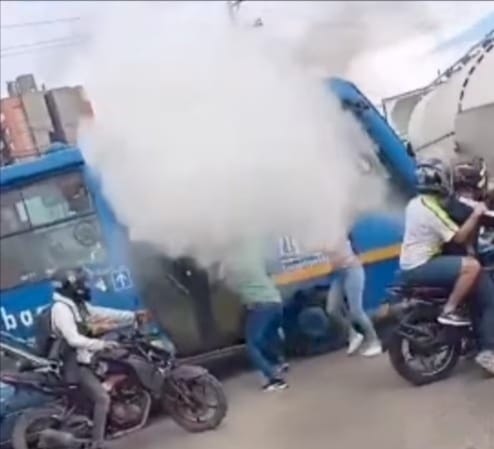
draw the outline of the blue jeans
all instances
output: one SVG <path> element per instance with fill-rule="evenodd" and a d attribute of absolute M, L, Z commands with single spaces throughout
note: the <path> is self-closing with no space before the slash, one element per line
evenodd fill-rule
<path fill-rule="evenodd" d="M 411 270 L 402 270 L 401 275 L 403 280 L 406 284 L 411 285 L 437 287 L 443 288 L 448 291 L 452 290 L 456 282 L 460 275 L 462 263 L 462 256 L 439 256 L 432 259 L 428 262 L 418 267 Z M 482 272 L 477 282 L 472 295 L 473 299 L 472 303 L 473 317 L 479 337 L 479 342 L 482 349 L 486 349 L 494 350 L 494 282 L 487 272 Z"/>
<path fill-rule="evenodd" d="M 278 362 L 283 361 L 282 344 L 279 331 L 282 325 L 283 308 L 281 303 L 274 303 L 260 303 L 249 306 L 248 310 L 246 326 L 246 335 L 247 347 L 249 355 L 253 364 L 269 381 L 274 380 L 278 377 Z"/>
<path fill-rule="evenodd" d="M 353 328 L 352 323 L 357 324 L 364 333 L 368 340 L 372 342 L 378 341 L 378 337 L 372 322 L 364 310 L 363 305 L 363 298 L 365 286 L 365 271 L 361 265 L 356 265 L 341 270 L 331 285 L 328 295 L 327 306 L 327 311 L 330 316 L 337 320 L 347 333 Z M 344 306 L 344 298 L 346 297 L 348 304 L 348 315 L 345 311 Z"/>

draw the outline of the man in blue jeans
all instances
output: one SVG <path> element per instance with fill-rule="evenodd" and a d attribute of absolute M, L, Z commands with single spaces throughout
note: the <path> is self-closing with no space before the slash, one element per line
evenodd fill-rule
<path fill-rule="evenodd" d="M 233 252 L 225 258 L 224 263 L 226 281 L 240 296 L 247 309 L 246 334 L 247 349 L 253 364 L 266 377 L 266 383 L 263 388 L 264 391 L 275 391 L 287 388 L 283 373 L 285 367 L 284 363 L 280 330 L 282 326 L 283 308 L 282 298 L 275 284 L 268 274 L 266 268 L 265 245 L 263 239 L 246 239 L 238 244 Z"/>
<path fill-rule="evenodd" d="M 443 245 L 452 242 L 461 245 L 468 245 L 472 240 L 487 209 L 483 203 L 474 204 L 470 215 L 463 224 L 459 225 L 453 221 L 444 209 L 444 205 L 453 192 L 451 171 L 441 161 L 432 160 L 419 164 L 417 171 L 419 195 L 411 200 L 406 209 L 405 232 L 400 259 L 400 265 L 404 282 L 413 285 L 425 285 L 433 287 L 442 287 L 452 291 L 442 313 L 438 319 L 444 325 L 461 326 L 470 325 L 469 319 L 462 315 L 460 307 L 467 298 L 472 297 L 475 306 L 479 311 L 479 331 L 481 350 L 476 359 L 477 363 L 494 375 L 494 283 L 487 273 L 483 272 L 479 262 L 471 255 L 442 255 Z"/>

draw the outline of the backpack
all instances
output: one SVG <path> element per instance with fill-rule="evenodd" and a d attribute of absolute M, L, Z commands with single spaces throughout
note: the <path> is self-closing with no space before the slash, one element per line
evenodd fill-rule
<path fill-rule="evenodd" d="M 48 358 L 50 354 L 55 338 L 52 330 L 51 313 L 53 307 L 49 306 L 42 311 L 35 319 L 34 323 L 35 343 L 35 350 L 37 355 L 41 357 Z"/>

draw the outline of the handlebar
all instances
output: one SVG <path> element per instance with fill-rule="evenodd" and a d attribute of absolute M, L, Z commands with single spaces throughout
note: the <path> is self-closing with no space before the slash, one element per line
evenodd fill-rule
<path fill-rule="evenodd" d="M 118 334 L 116 339 L 108 340 L 115 344 L 115 348 L 106 348 L 102 351 L 100 353 L 103 357 L 118 358 L 124 357 L 133 350 L 135 351 L 138 347 L 139 339 L 142 339 L 141 334 L 133 331 L 130 335 L 126 335 L 122 333 Z"/>
<path fill-rule="evenodd" d="M 155 336 L 146 334 L 140 331 L 142 330 L 140 326 L 134 326 L 131 332 L 126 333 L 122 332 L 118 334 L 116 342 L 122 347 L 128 347 L 135 346 L 135 344 L 140 342 L 143 343 L 150 343 L 148 342 L 157 336 Z"/>
<path fill-rule="evenodd" d="M 143 336 L 139 329 L 135 328 L 134 328 L 132 332 L 128 333 L 119 333 L 117 339 L 117 341 L 121 346 L 133 344 L 134 343 L 138 340 L 142 340 Z"/>
<path fill-rule="evenodd" d="M 480 222 L 481 226 L 494 231 L 494 212 L 490 211 L 489 211 L 482 216 Z"/>

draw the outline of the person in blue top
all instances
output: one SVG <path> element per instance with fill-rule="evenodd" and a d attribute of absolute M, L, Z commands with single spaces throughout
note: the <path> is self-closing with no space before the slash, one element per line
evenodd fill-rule
<path fill-rule="evenodd" d="M 361 351 L 362 356 L 371 357 L 376 356 L 382 353 L 382 346 L 373 324 L 363 307 L 363 302 L 365 286 L 365 271 L 358 257 L 354 251 L 350 238 L 345 238 L 339 246 L 329 253 L 332 263 L 337 270 L 336 278 L 332 283 L 328 292 L 327 307 L 328 314 L 335 319 L 348 338 L 348 355 L 355 354 L 366 340 L 366 347 Z M 360 332 L 353 325 L 358 324 Z M 347 307 L 345 307 L 345 297 L 347 301 Z"/>

